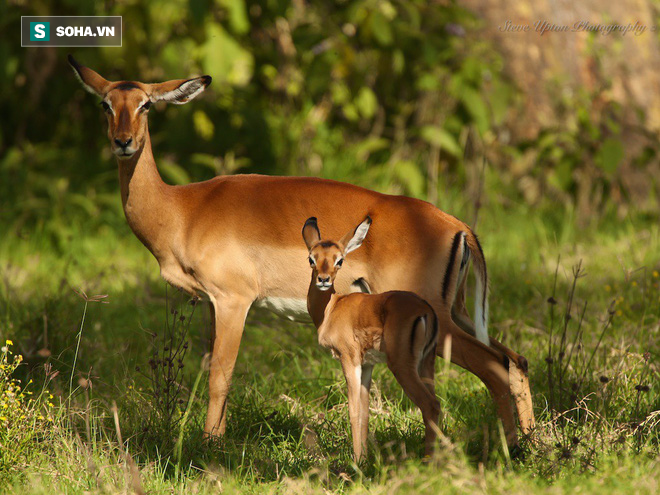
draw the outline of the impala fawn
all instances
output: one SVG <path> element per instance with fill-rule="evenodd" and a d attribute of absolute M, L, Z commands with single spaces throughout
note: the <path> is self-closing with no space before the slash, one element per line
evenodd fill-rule
<path fill-rule="evenodd" d="M 435 396 L 433 379 L 436 347 L 438 335 L 438 320 L 433 309 L 428 303 L 412 292 L 392 291 L 379 294 L 354 293 L 346 295 L 336 294 L 334 288 L 335 278 L 347 254 L 361 246 L 372 220 L 368 216 L 357 228 L 338 241 L 322 240 L 316 219 L 312 217 L 305 222 L 302 233 L 309 252 L 309 261 L 313 271 L 308 291 L 307 302 L 308 310 L 318 330 L 318 340 L 320 345 L 331 350 L 333 356 L 340 360 L 348 388 L 348 401 L 355 459 L 361 460 L 365 452 L 368 432 L 369 396 L 373 366 L 379 362 L 385 362 L 407 395 L 421 410 L 426 430 L 425 439 L 425 455 L 431 455 L 437 434 L 440 405 Z"/>

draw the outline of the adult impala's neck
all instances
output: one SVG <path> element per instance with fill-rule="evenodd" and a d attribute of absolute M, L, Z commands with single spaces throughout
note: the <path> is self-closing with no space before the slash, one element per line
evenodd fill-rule
<path fill-rule="evenodd" d="M 322 325 L 326 308 L 330 301 L 332 296 L 335 292 L 334 283 L 328 291 L 322 291 L 318 289 L 315 283 L 315 275 L 313 274 L 309 285 L 307 300 L 308 311 L 311 317 L 313 322 L 317 329 Z"/>
<path fill-rule="evenodd" d="M 171 227 L 172 220 L 176 214 L 176 206 L 173 202 L 174 198 L 172 187 L 164 183 L 159 175 L 153 155 L 149 135 L 147 131 L 144 146 L 130 158 L 125 160 L 118 159 L 122 203 L 127 221 L 134 233 L 150 251 L 155 254 L 162 249 L 159 240 L 169 238 L 168 226 Z"/>

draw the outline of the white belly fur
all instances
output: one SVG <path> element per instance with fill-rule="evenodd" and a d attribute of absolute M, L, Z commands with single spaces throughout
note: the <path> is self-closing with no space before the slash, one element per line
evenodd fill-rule
<path fill-rule="evenodd" d="M 287 318 L 293 321 L 302 321 L 307 322 L 312 321 L 307 310 L 307 301 L 305 299 L 274 297 L 266 297 L 255 302 L 256 306 L 268 309 L 279 316 Z"/>

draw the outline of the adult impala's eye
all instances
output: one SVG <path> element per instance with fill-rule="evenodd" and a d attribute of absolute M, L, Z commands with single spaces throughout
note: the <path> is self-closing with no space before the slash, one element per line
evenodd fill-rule
<path fill-rule="evenodd" d="M 335 264 L 335 266 L 340 267 L 342 266 L 343 262 L 343 258 L 340 258 Z"/>
<path fill-rule="evenodd" d="M 152 102 L 149 100 L 148 100 L 141 106 L 141 110 L 144 111 L 148 111 L 151 106 Z"/>
<path fill-rule="evenodd" d="M 104 101 L 101 101 L 101 105 L 103 109 L 106 113 L 110 113 L 111 111 L 110 105 Z"/>
<path fill-rule="evenodd" d="M 315 266 L 315 262 L 313 258 L 310 256 L 308 259 L 310 266 L 313 267 Z"/>

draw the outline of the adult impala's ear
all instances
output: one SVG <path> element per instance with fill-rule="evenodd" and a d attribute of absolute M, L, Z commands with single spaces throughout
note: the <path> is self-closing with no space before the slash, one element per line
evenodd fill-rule
<path fill-rule="evenodd" d="M 349 233 L 344 236 L 340 242 L 345 248 L 345 254 L 349 253 L 360 247 L 367 234 L 369 229 L 372 222 L 371 218 L 368 215 L 363 222 L 358 225 L 353 233 Z"/>
<path fill-rule="evenodd" d="M 149 85 L 151 101 L 164 101 L 176 104 L 185 104 L 194 98 L 202 92 L 211 84 L 212 80 L 211 76 L 205 75 L 198 78 L 173 80 Z"/>
<path fill-rule="evenodd" d="M 111 83 L 90 68 L 80 65 L 69 53 L 68 57 L 68 61 L 77 77 L 87 91 L 93 94 L 103 97 L 106 93 Z"/>
<path fill-rule="evenodd" d="M 311 217 L 306 220 L 302 230 L 302 235 L 308 249 L 311 249 L 312 246 L 321 240 L 321 235 L 317 223 L 316 217 Z"/>

